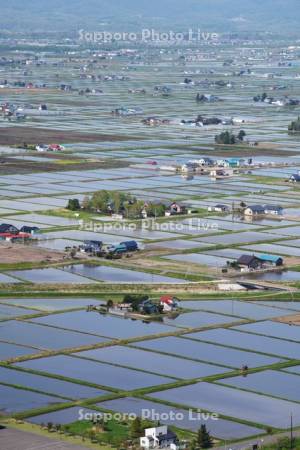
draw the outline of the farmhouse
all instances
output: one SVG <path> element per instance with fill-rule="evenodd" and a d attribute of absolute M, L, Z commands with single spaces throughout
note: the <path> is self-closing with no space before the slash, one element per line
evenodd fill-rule
<path fill-rule="evenodd" d="M 140 447 L 146 449 L 165 448 L 169 448 L 172 450 L 176 450 L 178 441 L 176 434 L 170 430 L 169 430 L 167 426 L 162 426 L 155 428 L 151 428 L 145 429 L 145 436 L 140 438 Z"/>
<path fill-rule="evenodd" d="M 222 204 L 217 204 L 214 206 L 210 206 L 208 207 L 208 211 L 221 212 L 228 212 L 230 211 L 230 207 L 229 209 L 228 205 Z"/>
<path fill-rule="evenodd" d="M 237 264 L 242 268 L 251 269 L 256 269 L 260 267 L 261 267 L 262 263 L 260 259 L 254 255 L 243 255 L 237 260 Z"/>
<path fill-rule="evenodd" d="M 239 167 L 245 165 L 245 161 L 244 159 L 236 158 L 231 158 L 227 159 L 218 160 L 216 164 L 220 167 L 232 167 L 230 168 Z"/>
<path fill-rule="evenodd" d="M 250 216 L 254 216 L 263 215 L 265 214 L 265 210 L 264 206 L 260 205 L 251 205 L 253 206 L 248 206 L 244 211 L 244 215 Z"/>
<path fill-rule="evenodd" d="M 160 305 L 163 306 L 163 312 L 171 312 L 177 309 L 178 307 L 178 302 L 175 297 L 170 296 L 166 295 L 168 296 L 162 296 L 160 299 Z"/>
<path fill-rule="evenodd" d="M 17 235 L 19 232 L 18 228 L 10 224 L 6 224 L 4 223 L 0 225 L 0 235 L 5 234 L 12 234 Z"/>
<path fill-rule="evenodd" d="M 201 166 L 214 166 L 214 160 L 208 157 L 203 157 L 198 160 L 192 161 L 197 163 Z"/>
<path fill-rule="evenodd" d="M 261 254 L 260 253 L 259 258 L 263 263 L 265 263 L 276 266 L 282 266 L 283 264 L 283 258 L 276 255 L 266 254 Z"/>
<path fill-rule="evenodd" d="M 165 214 L 167 216 L 173 215 L 186 214 L 187 210 L 186 211 L 186 207 L 181 205 L 176 202 L 173 202 L 169 207 Z"/>
<path fill-rule="evenodd" d="M 264 205 L 265 214 L 278 215 L 282 215 L 283 213 L 283 208 L 279 205 Z"/>
<path fill-rule="evenodd" d="M 256 205 L 248 206 L 244 211 L 244 215 L 249 216 L 266 215 L 270 214 L 271 215 L 282 215 L 283 213 L 283 208 L 279 205 L 272 205 L 269 204 L 265 205 Z"/>
<path fill-rule="evenodd" d="M 289 179 L 290 182 L 300 182 L 300 173 L 296 174 L 291 175 L 291 177 Z"/>
<path fill-rule="evenodd" d="M 25 233 L 34 234 L 39 232 L 40 230 L 41 229 L 35 226 L 29 226 L 25 225 L 21 227 L 20 232 Z"/>

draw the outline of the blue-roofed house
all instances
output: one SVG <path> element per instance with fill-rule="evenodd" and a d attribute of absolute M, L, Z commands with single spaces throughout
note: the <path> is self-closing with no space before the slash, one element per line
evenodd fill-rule
<path fill-rule="evenodd" d="M 265 209 L 263 205 L 252 205 L 245 208 L 244 213 L 244 215 L 250 216 L 254 216 L 263 215 L 265 214 Z"/>
<path fill-rule="evenodd" d="M 277 266 L 282 266 L 283 264 L 283 258 L 277 255 L 265 254 L 258 254 L 260 255 L 256 255 L 262 262 Z"/>
<path fill-rule="evenodd" d="M 217 162 L 219 166 L 226 167 L 232 167 L 230 168 L 239 167 L 245 165 L 245 160 L 241 158 L 236 158 L 232 157 L 234 158 L 229 158 L 224 160 L 220 160 Z"/>
<path fill-rule="evenodd" d="M 274 205 L 266 204 L 268 205 L 264 205 L 265 213 L 265 214 L 278 215 L 282 215 L 283 213 L 283 208 L 279 205 Z"/>
<path fill-rule="evenodd" d="M 291 175 L 291 177 L 289 179 L 290 182 L 300 182 L 300 173 L 296 174 Z"/>

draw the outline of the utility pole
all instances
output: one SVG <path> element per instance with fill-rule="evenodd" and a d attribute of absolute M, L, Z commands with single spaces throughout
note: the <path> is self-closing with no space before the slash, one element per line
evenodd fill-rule
<path fill-rule="evenodd" d="M 293 415 L 291 414 L 290 430 L 290 449 L 292 450 L 293 448 Z"/>

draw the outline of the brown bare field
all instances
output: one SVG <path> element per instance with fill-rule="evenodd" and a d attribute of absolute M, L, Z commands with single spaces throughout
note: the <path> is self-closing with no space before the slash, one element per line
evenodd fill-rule
<path fill-rule="evenodd" d="M 28 144 L 49 143 L 53 142 L 58 143 L 94 142 L 101 141 L 123 141 L 135 139 L 133 136 L 128 137 L 120 135 L 110 135 L 94 133 L 85 133 L 74 131 L 61 130 L 37 128 L 33 128 L 25 126 L 13 126 L 7 127 L 0 128 L 0 145 L 5 145 L 9 146 L 14 145 L 23 145 L 24 141 Z"/>
<path fill-rule="evenodd" d="M 72 160 L 70 163 L 70 156 L 66 155 L 57 155 L 55 152 L 55 155 L 51 155 L 49 159 L 48 155 L 37 155 L 45 158 L 45 161 L 37 161 L 23 160 L 21 155 L 19 159 L 17 154 L 16 158 L 1 157 L 0 162 L 0 175 L 17 174 L 23 174 L 41 172 L 66 171 L 76 169 L 76 165 L 78 164 L 81 170 L 105 169 L 114 168 L 126 167 L 130 164 L 125 161 L 120 159 L 116 160 L 114 159 L 94 160 L 89 158 L 87 153 L 87 159 L 83 160 L 72 156 Z M 67 160 L 64 165 L 63 160 Z"/>
<path fill-rule="evenodd" d="M 293 156 L 295 152 L 291 151 L 286 151 L 282 149 L 277 145 L 272 143 L 267 143 L 265 142 L 255 147 L 241 146 L 229 146 L 215 145 L 214 149 L 211 149 L 210 154 L 214 156 L 227 157 L 241 157 L 241 153 L 244 158 L 249 158 L 261 156 L 261 155 L 273 157 L 276 156 Z"/>
<path fill-rule="evenodd" d="M 300 314 L 298 313 L 290 315 L 279 317 L 273 320 L 282 323 L 288 324 L 291 325 L 300 325 Z"/>
<path fill-rule="evenodd" d="M 63 252 L 53 251 L 32 246 L 14 243 L 4 242 L 0 242 L 0 258 L 1 264 L 33 263 L 39 263 L 43 262 L 52 263 L 59 263 L 65 261 L 65 256 Z"/>

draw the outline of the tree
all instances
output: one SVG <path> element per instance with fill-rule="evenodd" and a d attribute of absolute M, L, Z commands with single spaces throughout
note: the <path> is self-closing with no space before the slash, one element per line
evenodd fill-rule
<path fill-rule="evenodd" d="M 238 140 L 243 141 L 246 135 L 246 132 L 244 130 L 240 130 L 237 137 L 238 137 Z"/>
<path fill-rule="evenodd" d="M 82 202 L 82 209 L 87 210 L 91 209 L 90 208 L 91 201 L 89 197 L 90 196 L 85 196 Z"/>
<path fill-rule="evenodd" d="M 197 443 L 200 447 L 204 449 L 211 448 L 213 445 L 213 441 L 211 437 L 209 432 L 208 432 L 205 424 L 202 424 L 197 434 Z"/>
<path fill-rule="evenodd" d="M 108 310 L 113 307 L 114 303 L 110 298 L 109 301 L 108 299 L 106 304 L 107 310 Z"/>
<path fill-rule="evenodd" d="M 298 117 L 296 121 L 292 121 L 290 125 L 288 126 L 288 130 L 292 132 L 300 132 L 300 117 Z"/>
<path fill-rule="evenodd" d="M 73 211 L 77 211 L 81 209 L 80 203 L 78 199 L 69 199 L 67 207 L 67 209 Z"/>
<path fill-rule="evenodd" d="M 134 439 L 139 438 L 143 433 L 143 429 L 141 419 L 138 417 L 137 417 L 132 421 L 131 426 L 131 437 Z"/>
<path fill-rule="evenodd" d="M 135 219 L 141 217 L 141 213 L 143 209 L 144 205 L 144 201 L 135 199 L 134 201 L 128 201 L 124 206 L 127 218 Z"/>
<path fill-rule="evenodd" d="M 110 200 L 110 196 L 107 190 L 102 190 L 94 193 L 91 200 L 91 206 L 98 211 L 100 211 L 106 213 L 108 209 L 108 205 Z"/>
<path fill-rule="evenodd" d="M 160 217 L 165 215 L 166 207 L 165 205 L 161 203 L 157 204 L 151 202 L 147 205 L 146 209 L 148 218 L 149 217 Z"/>
<path fill-rule="evenodd" d="M 276 448 L 279 450 L 290 450 L 290 449 L 295 447 L 295 439 L 293 438 L 291 443 L 291 439 L 288 436 L 280 438 L 277 442 Z"/>
<path fill-rule="evenodd" d="M 77 249 L 74 247 L 70 250 L 70 254 L 69 254 L 71 258 L 71 259 L 75 259 L 77 253 Z"/>
<path fill-rule="evenodd" d="M 232 145 L 236 143 L 236 139 L 235 135 L 231 132 L 227 131 L 225 131 L 216 136 L 215 137 L 215 142 L 218 144 L 228 145 Z"/>
<path fill-rule="evenodd" d="M 190 445 L 189 450 L 196 450 L 197 448 L 197 442 L 195 439 L 191 441 Z"/>
<path fill-rule="evenodd" d="M 112 192 L 111 198 L 112 202 L 112 207 L 114 211 L 114 213 L 118 214 L 120 212 L 122 204 L 122 197 L 121 193 L 117 192 Z"/>

